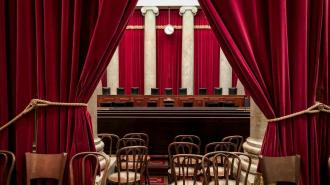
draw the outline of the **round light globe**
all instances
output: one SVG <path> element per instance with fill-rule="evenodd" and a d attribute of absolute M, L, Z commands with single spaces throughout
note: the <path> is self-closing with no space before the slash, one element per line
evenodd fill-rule
<path fill-rule="evenodd" d="M 174 27 L 173 26 L 169 24 L 170 25 L 166 25 L 164 29 L 165 34 L 168 35 L 172 35 L 174 32 Z"/>

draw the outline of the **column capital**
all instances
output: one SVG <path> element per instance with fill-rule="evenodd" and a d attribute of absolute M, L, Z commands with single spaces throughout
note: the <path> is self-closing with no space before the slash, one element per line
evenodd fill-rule
<path fill-rule="evenodd" d="M 159 11 L 158 7 L 152 6 L 144 6 L 146 7 L 142 7 L 141 10 L 142 15 L 145 16 L 145 15 L 148 11 L 152 11 L 157 17 L 159 13 Z"/>
<path fill-rule="evenodd" d="M 194 14 L 192 15 L 196 15 L 196 14 L 198 10 L 196 7 L 193 6 L 189 7 L 191 6 L 188 7 L 184 6 L 180 8 L 179 14 L 182 16 L 185 12 L 190 11 Z"/>

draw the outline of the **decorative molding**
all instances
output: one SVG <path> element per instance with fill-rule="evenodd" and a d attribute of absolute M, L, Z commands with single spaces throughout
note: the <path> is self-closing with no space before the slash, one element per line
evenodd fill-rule
<path fill-rule="evenodd" d="M 144 25 L 129 25 L 125 28 L 128 30 L 137 30 L 144 29 Z M 194 29 L 211 29 L 210 25 L 194 25 Z M 163 29 L 168 25 L 158 25 L 157 24 L 156 29 Z M 182 25 L 171 25 L 176 29 L 182 29 Z"/>
<path fill-rule="evenodd" d="M 159 11 L 158 7 L 152 6 L 144 6 L 146 7 L 142 7 L 141 10 L 142 15 L 145 16 L 145 15 L 148 11 L 152 11 L 157 17 L 159 15 Z"/>
<path fill-rule="evenodd" d="M 194 14 L 192 15 L 196 15 L 196 14 L 198 10 L 197 8 L 193 6 L 191 7 L 187 7 L 183 6 L 185 7 L 181 7 L 179 13 L 181 16 L 185 13 L 185 12 L 190 11 Z"/>

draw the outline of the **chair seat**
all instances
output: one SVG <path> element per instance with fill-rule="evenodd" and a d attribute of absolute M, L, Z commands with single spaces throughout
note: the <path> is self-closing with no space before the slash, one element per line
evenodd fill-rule
<path fill-rule="evenodd" d="M 194 174 L 195 168 L 191 167 L 186 168 L 188 167 L 184 168 L 184 172 L 186 176 L 194 176 Z M 175 168 L 175 174 L 179 175 L 177 176 L 181 176 L 183 175 L 182 168 L 176 167 Z M 168 169 L 168 173 L 171 174 L 172 174 L 171 171 L 171 169 Z M 200 172 L 197 172 L 197 176 L 199 173 Z M 188 175 L 187 173 L 188 170 Z"/>
<path fill-rule="evenodd" d="M 197 164 L 201 163 L 201 160 L 197 159 L 199 160 L 193 159 L 189 159 L 192 161 L 187 161 L 187 157 L 185 163 L 188 164 L 193 165 L 197 163 Z M 175 162 L 176 163 L 182 164 L 184 159 L 186 158 L 182 157 L 179 157 L 179 163 L 176 159 Z"/>
<path fill-rule="evenodd" d="M 224 177 L 224 167 L 218 167 L 218 170 L 217 175 L 222 177 L 223 175 Z M 214 168 L 212 166 L 210 169 L 210 176 L 215 176 L 214 172 Z M 205 172 L 207 169 L 208 168 L 205 168 Z"/>
<path fill-rule="evenodd" d="M 133 172 L 128 172 L 128 176 L 127 173 L 127 171 L 123 171 L 121 172 L 120 173 L 120 183 L 126 183 L 128 178 L 128 181 L 129 183 L 133 182 L 140 181 L 140 177 L 141 177 L 140 173 L 136 173 L 136 180 L 135 177 L 135 173 Z M 118 176 L 118 172 L 116 173 L 110 174 L 108 177 L 108 179 L 109 181 L 118 183 L 119 181 Z"/>
<path fill-rule="evenodd" d="M 226 180 L 225 179 L 222 179 L 218 180 L 218 185 L 226 185 Z M 228 180 L 228 185 L 236 185 L 236 181 L 234 180 Z M 215 185 L 215 181 L 210 181 L 208 185 Z M 244 185 L 244 183 L 240 182 L 239 181 L 239 185 Z"/>
<path fill-rule="evenodd" d="M 179 180 L 178 182 L 177 180 L 177 185 L 202 185 L 203 183 L 199 181 L 189 180 L 182 181 L 184 180 Z M 175 185 L 175 182 L 174 182 L 172 183 L 171 184 L 171 185 Z"/>

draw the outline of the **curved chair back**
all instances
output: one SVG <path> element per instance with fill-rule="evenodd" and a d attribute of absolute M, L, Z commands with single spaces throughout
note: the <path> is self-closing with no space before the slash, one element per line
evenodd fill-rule
<path fill-rule="evenodd" d="M 117 156 L 117 164 L 118 172 L 115 173 L 117 174 L 110 175 L 108 179 L 112 182 L 113 182 L 117 184 L 134 184 L 138 182 L 142 183 L 141 182 L 141 178 L 144 173 L 145 173 L 147 166 L 147 158 L 148 150 L 146 146 L 129 146 L 118 149 Z"/>
<path fill-rule="evenodd" d="M 241 158 L 236 154 L 237 153 L 216 151 L 217 152 L 211 152 L 205 155 L 204 156 L 202 160 L 202 168 L 206 184 L 210 184 L 211 183 L 216 185 L 225 184 L 232 184 L 239 185 L 241 181 L 240 179 L 241 173 L 241 164 L 242 166 Z"/>
<path fill-rule="evenodd" d="M 178 135 L 174 138 L 174 142 L 190 142 L 196 144 L 200 147 L 201 145 L 201 140 L 198 136 L 194 135 Z"/>
<path fill-rule="evenodd" d="M 232 136 L 228 136 L 223 138 L 222 141 L 225 142 L 229 142 L 233 143 L 237 146 L 237 150 L 234 152 L 239 152 L 241 151 L 244 140 L 243 136 L 238 135 L 234 135 Z"/>
<path fill-rule="evenodd" d="M 208 143 L 205 147 L 204 153 L 206 154 L 211 152 L 220 151 L 234 152 L 237 151 L 237 147 L 234 143 L 228 142 L 210 142 L 212 143 Z"/>
<path fill-rule="evenodd" d="M 93 176 L 92 177 L 92 184 L 95 184 L 96 177 L 98 172 L 103 170 L 103 174 L 102 172 L 101 175 L 100 181 L 98 185 L 106 185 L 107 175 L 109 172 L 110 161 L 109 157 L 105 154 L 96 152 L 83 152 L 75 154 L 72 158 L 71 158 L 69 166 L 70 174 L 70 185 L 74 185 L 78 183 L 74 180 L 79 178 L 81 181 L 79 185 L 91 184 L 86 182 L 85 174 L 87 170 L 91 172 Z M 76 169 L 75 169 L 74 165 L 80 167 Z"/>
<path fill-rule="evenodd" d="M 300 175 L 300 158 L 299 154 L 294 156 L 276 157 L 270 157 L 262 156 L 258 157 L 260 158 L 259 162 L 261 163 L 261 169 L 264 181 L 264 184 L 266 185 L 270 183 L 283 182 L 290 182 L 298 184 L 299 183 Z"/>
<path fill-rule="evenodd" d="M 123 138 L 139 138 L 144 140 L 145 142 L 145 146 L 147 146 L 148 148 L 149 142 L 149 138 L 148 134 L 144 133 L 128 133 L 124 135 Z"/>
<path fill-rule="evenodd" d="M 117 142 L 118 142 L 120 138 L 119 136 L 115 134 L 101 133 L 97 135 L 99 136 L 98 137 L 104 142 L 105 146 L 105 151 L 110 151 L 105 153 L 107 153 L 107 154 L 111 156 L 112 154 L 116 154 L 117 150 Z"/>
<path fill-rule="evenodd" d="M 202 184 L 202 182 L 197 181 L 201 178 L 199 178 L 201 169 L 201 167 L 200 163 L 196 163 L 196 161 L 201 161 L 203 156 L 194 154 L 177 154 L 179 155 L 174 155 L 171 160 L 171 177 L 174 181 L 174 185 L 183 184 L 194 184 L 192 185 Z"/>
<path fill-rule="evenodd" d="M 200 152 L 200 147 L 196 144 L 189 142 L 173 142 L 169 144 L 168 149 L 168 154 L 171 156 L 179 154 L 199 154 Z"/>
<path fill-rule="evenodd" d="M 0 184 L 7 185 L 11 184 L 10 183 L 11 177 L 15 164 L 15 156 L 12 152 L 8 151 L 6 151 L 0 150 Z"/>
<path fill-rule="evenodd" d="M 145 140 L 138 138 L 121 138 L 117 143 L 117 150 L 118 150 L 124 147 L 133 146 L 146 146 Z"/>
<path fill-rule="evenodd" d="M 54 179 L 58 180 L 58 185 L 62 185 L 63 181 L 63 175 L 67 158 L 67 154 L 66 153 L 56 154 L 45 154 L 29 153 L 25 153 L 26 161 L 26 169 L 27 185 L 30 185 L 32 179 L 39 179 L 43 178 Z"/>

